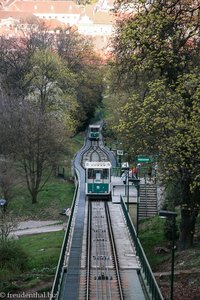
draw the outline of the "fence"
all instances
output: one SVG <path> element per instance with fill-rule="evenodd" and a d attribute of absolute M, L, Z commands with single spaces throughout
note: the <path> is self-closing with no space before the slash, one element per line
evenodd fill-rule
<path fill-rule="evenodd" d="M 51 293 L 51 297 L 50 298 L 51 300 L 56 299 L 58 299 L 60 289 L 63 275 L 64 270 L 63 266 L 64 264 L 65 254 L 68 242 L 71 225 L 73 217 L 74 210 L 77 194 L 78 188 L 78 184 L 76 184 L 76 188 L 75 191 L 71 208 L 71 213 L 68 222 L 67 227 L 64 238 L 62 246 L 58 264 L 54 281 Z"/>
<path fill-rule="evenodd" d="M 136 254 L 139 258 L 143 275 L 146 280 L 148 288 L 153 300 L 163 300 L 163 297 L 156 281 L 143 249 L 141 244 L 138 238 L 137 237 L 136 231 L 128 212 L 127 209 L 126 205 L 122 197 L 121 198 L 121 205 L 126 219 L 127 225 L 128 227 L 136 249 Z"/>

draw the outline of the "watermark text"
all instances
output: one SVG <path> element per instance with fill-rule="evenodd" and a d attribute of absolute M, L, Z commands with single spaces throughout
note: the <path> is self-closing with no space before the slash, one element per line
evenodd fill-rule
<path fill-rule="evenodd" d="M 29 293 L 27 292 L 11 293 L 0 292 L 0 299 L 32 299 L 48 299 L 56 297 L 56 295 L 52 295 L 52 293 L 50 292 L 37 292 Z"/>

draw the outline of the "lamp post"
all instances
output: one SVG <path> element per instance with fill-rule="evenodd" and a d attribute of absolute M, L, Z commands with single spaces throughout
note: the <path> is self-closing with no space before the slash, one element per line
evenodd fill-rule
<path fill-rule="evenodd" d="M 1 209 L 5 210 L 6 200 L 4 199 L 0 199 L 0 205 Z"/>
<path fill-rule="evenodd" d="M 115 150 L 116 162 L 116 166 L 118 169 L 118 157 L 117 153 L 118 147 L 118 141 L 116 141 L 114 142 L 115 146 Z"/>
<path fill-rule="evenodd" d="M 171 283 L 170 296 L 170 300 L 173 300 L 173 295 L 174 277 L 174 266 L 175 248 L 175 237 L 176 219 L 177 213 L 172 211 L 170 211 L 160 210 L 159 215 L 159 216 L 172 219 L 173 221 L 172 238 L 172 252 L 171 269 Z"/>
<path fill-rule="evenodd" d="M 4 199 L 0 199 L 0 203 L 1 215 L 1 219 L 0 230 L 1 238 L 3 241 L 4 237 L 4 218 L 5 210 L 6 200 Z"/>
<path fill-rule="evenodd" d="M 126 199 L 127 209 L 128 213 L 129 211 L 129 170 L 130 170 L 128 162 L 121 164 L 123 165 L 124 175 L 125 192 Z"/>
<path fill-rule="evenodd" d="M 129 213 L 129 169 L 128 167 L 127 174 L 127 210 Z"/>
<path fill-rule="evenodd" d="M 122 141 L 121 143 L 120 141 L 119 146 L 120 144 L 118 154 L 119 158 L 119 162 L 120 170 L 121 172 L 121 165 L 123 153 L 122 146 Z"/>
<path fill-rule="evenodd" d="M 140 179 L 139 179 L 135 177 L 136 178 L 130 178 L 129 181 L 133 182 L 134 186 L 136 187 L 137 193 L 137 211 L 136 215 L 137 213 L 136 220 L 136 230 L 137 236 L 138 238 L 139 230 L 139 205 L 140 189 Z"/>
<path fill-rule="evenodd" d="M 137 192 L 137 221 L 136 219 L 137 223 L 136 228 L 137 236 L 138 238 L 139 232 L 139 204 L 140 192 L 139 188 L 140 190 L 140 184 L 139 186 L 140 180 L 141 179 L 135 179 L 136 186 Z"/>

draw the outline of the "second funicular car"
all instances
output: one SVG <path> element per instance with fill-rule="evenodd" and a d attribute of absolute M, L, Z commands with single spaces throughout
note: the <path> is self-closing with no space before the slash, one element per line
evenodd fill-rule
<path fill-rule="evenodd" d="M 95 141 L 99 140 L 100 130 L 100 125 L 89 125 L 89 139 L 91 140 L 95 140 Z"/>

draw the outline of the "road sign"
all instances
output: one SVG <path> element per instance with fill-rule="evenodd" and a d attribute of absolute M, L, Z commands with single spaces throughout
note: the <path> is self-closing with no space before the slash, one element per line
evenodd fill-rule
<path fill-rule="evenodd" d="M 123 156 L 123 150 L 117 150 L 117 155 L 122 156 Z"/>
<path fill-rule="evenodd" d="M 151 157 L 143 155 L 140 155 L 136 156 L 136 162 L 140 163 L 151 162 L 153 161 Z"/>

